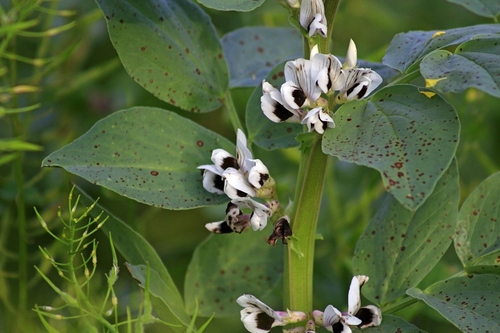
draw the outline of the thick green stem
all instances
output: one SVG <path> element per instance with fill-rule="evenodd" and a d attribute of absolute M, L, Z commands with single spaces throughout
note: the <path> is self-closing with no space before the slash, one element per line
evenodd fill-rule
<path fill-rule="evenodd" d="M 313 290 L 313 266 L 316 229 L 324 183 L 327 157 L 321 150 L 321 135 L 315 135 L 314 141 L 302 151 L 294 201 L 294 210 L 291 221 L 294 238 L 290 243 L 285 261 L 285 304 L 289 309 L 308 312 L 312 310 Z"/>

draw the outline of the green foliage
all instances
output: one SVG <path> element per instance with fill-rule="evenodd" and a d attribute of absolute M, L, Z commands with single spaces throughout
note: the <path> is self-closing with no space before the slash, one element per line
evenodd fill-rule
<path fill-rule="evenodd" d="M 429 98 L 416 87 L 408 85 L 394 85 L 380 90 L 369 99 L 346 104 L 337 111 L 337 127 L 325 133 L 323 144 L 323 151 L 342 160 L 374 168 L 380 172 L 385 187 L 405 208 L 414 210 L 421 206 L 432 193 L 436 183 L 451 162 L 458 144 L 459 122 L 454 108 L 438 95 Z"/>
<path fill-rule="evenodd" d="M 496 20 L 497 17 L 500 13 L 500 3 L 496 0 L 455 0 L 446 0 L 450 2 L 461 5 L 468 9 L 470 11 L 478 15 L 492 18 Z"/>
<path fill-rule="evenodd" d="M 496 275 L 483 274 L 485 275 L 471 275 L 451 278 L 444 281 L 440 281 L 423 291 L 416 288 L 409 289 L 407 293 L 411 296 L 421 300 L 436 310 L 464 332 L 469 331 L 477 332 L 481 331 L 488 332 L 497 332 L 500 328 L 500 322 L 497 311 L 494 310 L 498 305 L 498 299 L 500 295 L 498 288 L 500 277 Z"/>
<path fill-rule="evenodd" d="M 392 197 L 388 196 L 359 239 L 353 258 L 353 270 L 355 274 L 365 274 L 370 276 L 370 282 L 363 288 L 365 296 L 372 301 L 383 306 L 403 295 L 410 288 L 418 285 L 442 257 L 449 246 L 455 229 L 458 211 L 459 192 L 458 183 L 458 176 L 456 164 L 452 163 L 448 170 L 438 181 L 434 192 L 422 206 L 415 212 L 406 209 Z"/>
<path fill-rule="evenodd" d="M 172 112 L 154 108 L 137 107 L 116 113 L 100 121 L 85 134 L 74 142 L 51 154 L 42 162 L 42 166 L 59 166 L 86 179 L 91 182 L 108 188 L 128 197 L 147 204 L 164 208 L 183 209 L 211 205 L 221 203 L 223 199 L 204 190 L 199 180 L 200 171 L 195 168 L 210 160 L 211 150 L 222 147 L 229 151 L 234 151 L 234 146 L 222 137 Z"/>
<path fill-rule="evenodd" d="M 227 66 L 224 59 L 222 48 L 208 16 L 197 6 L 190 2 L 177 0 L 159 1 L 124 0 L 106 1 L 97 1 L 106 18 L 110 37 L 126 70 L 135 81 L 158 98 L 170 104 L 192 112 L 204 112 L 211 111 L 221 106 L 228 84 Z"/>
<path fill-rule="evenodd" d="M 235 309 L 235 295 L 240 295 L 245 293 L 258 294 L 264 297 L 263 290 L 272 291 L 280 280 L 283 272 L 283 265 L 280 259 L 282 255 L 281 251 L 271 247 L 262 248 L 262 235 L 258 233 L 245 233 L 236 238 L 230 235 L 212 236 L 198 246 L 194 253 L 186 274 L 185 283 L 185 290 L 186 308 L 189 313 L 194 313 L 196 306 L 195 299 L 204 300 L 199 305 L 199 315 L 208 317 L 214 314 L 218 316 L 238 316 L 239 309 Z"/>

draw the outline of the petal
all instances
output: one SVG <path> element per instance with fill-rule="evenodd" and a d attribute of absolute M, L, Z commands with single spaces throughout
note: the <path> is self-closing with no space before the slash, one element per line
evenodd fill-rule
<path fill-rule="evenodd" d="M 343 322 L 345 322 L 347 325 L 354 326 L 360 325 L 362 323 L 361 319 L 360 319 L 353 315 L 348 314 L 344 314 L 342 318 Z"/>
<path fill-rule="evenodd" d="M 344 69 L 355 68 L 357 65 L 357 49 L 355 44 L 353 40 L 351 38 L 350 41 L 348 49 L 344 63 L 343 67 Z"/>
<path fill-rule="evenodd" d="M 323 316 L 323 321 L 324 325 L 327 329 L 333 325 L 339 322 L 342 316 L 341 312 L 337 309 L 331 305 L 328 305 L 325 310 Z"/>
<path fill-rule="evenodd" d="M 237 131 L 237 140 L 236 144 L 237 152 L 236 156 L 237 162 L 240 167 L 244 173 L 248 172 L 249 168 L 248 163 L 247 161 L 252 159 L 252 154 L 250 151 L 247 147 L 247 140 L 245 134 L 239 128 Z"/>
<path fill-rule="evenodd" d="M 254 296 L 250 294 L 243 294 L 243 295 L 239 297 L 236 301 L 240 306 L 247 308 L 251 308 L 264 312 L 269 316 L 279 321 L 281 320 L 274 310 Z"/>
<path fill-rule="evenodd" d="M 348 294 L 348 314 L 352 315 L 356 314 L 361 306 L 361 299 L 360 290 L 362 285 L 368 280 L 368 276 L 359 275 L 352 278 Z"/>
<path fill-rule="evenodd" d="M 218 194 L 224 194 L 224 182 L 222 178 L 218 173 L 217 168 L 213 165 L 202 165 L 197 168 L 203 170 L 203 186 L 208 192 Z"/>
<path fill-rule="evenodd" d="M 214 222 L 205 224 L 206 229 L 213 233 L 218 234 L 232 233 L 233 231 L 233 229 L 229 227 L 229 225 L 225 222 L 227 221 L 221 221 L 219 222 Z"/>
<path fill-rule="evenodd" d="M 326 37 L 326 28 L 327 22 L 326 22 L 324 5 L 322 0 L 303 0 L 301 3 L 300 10 L 299 21 L 302 27 L 309 32 L 310 37 L 316 32 L 315 28 L 311 29 L 311 25 L 313 25 L 313 20 L 314 22 L 319 14 L 320 18 L 318 20 L 324 27 L 324 31 L 319 31 L 323 37 Z"/>
<path fill-rule="evenodd" d="M 284 101 L 280 92 L 270 84 L 264 80 L 263 83 L 263 94 L 261 97 L 261 108 L 267 118 L 276 123 L 285 121 L 290 122 L 300 122 L 300 117 L 298 112 L 292 108 Z"/>
<path fill-rule="evenodd" d="M 304 333 L 314 333 L 316 332 L 315 327 L 314 321 L 313 320 L 309 320 L 306 325 L 305 329 L 306 329 Z"/>
<path fill-rule="evenodd" d="M 226 218 L 225 222 L 234 232 L 238 233 L 242 232 L 250 227 L 250 222 L 249 215 L 244 215 L 237 205 L 229 201 L 226 211 Z"/>
<path fill-rule="evenodd" d="M 346 71 L 346 84 L 337 97 L 339 101 L 343 102 L 363 98 L 367 96 L 382 83 L 382 79 L 379 74 L 369 69 L 355 68 Z"/>
<path fill-rule="evenodd" d="M 373 305 L 367 305 L 369 306 L 361 307 L 360 310 L 356 313 L 356 317 L 357 317 L 362 321 L 360 325 L 359 326 L 360 328 L 364 328 L 373 326 L 377 326 L 381 324 L 382 318 L 381 310 L 377 307 Z"/>
<path fill-rule="evenodd" d="M 319 34 L 326 39 L 327 35 L 327 29 L 326 20 L 325 16 L 319 13 L 317 13 L 314 18 L 312 22 L 310 24 L 308 30 L 309 36 L 313 36 L 313 35 L 318 33 Z"/>
<path fill-rule="evenodd" d="M 275 321 L 274 319 L 265 313 L 260 311 L 253 308 L 246 308 L 240 311 L 241 316 L 241 320 L 248 331 L 252 333 L 265 333 L 270 331 Z"/>
<path fill-rule="evenodd" d="M 248 195 L 251 196 L 255 196 L 255 191 L 252 187 L 248 182 L 246 178 L 240 171 L 230 167 L 223 172 L 222 177 L 225 181 L 224 192 L 232 199 L 239 197 L 244 197 Z"/>
<path fill-rule="evenodd" d="M 302 89 L 295 83 L 291 81 L 286 81 L 281 87 L 281 94 L 285 103 L 286 103 L 296 110 L 303 106 L 307 106 L 306 103 L 307 97 Z"/>
<path fill-rule="evenodd" d="M 254 164 L 254 165 L 250 170 L 247 176 L 249 183 L 256 188 L 261 188 L 267 181 L 270 177 L 269 171 L 265 165 L 259 159 L 251 160 Z"/>
<path fill-rule="evenodd" d="M 221 174 L 223 171 L 230 167 L 232 168 L 239 169 L 239 166 L 236 159 L 231 154 L 224 150 L 219 148 L 220 149 L 215 149 L 212 153 L 212 158 L 211 156 L 212 161 L 219 172 L 220 170 Z"/>
<path fill-rule="evenodd" d="M 311 58 L 312 64 L 312 73 L 316 73 L 315 81 L 317 86 L 326 94 L 329 90 L 335 91 L 343 88 L 345 84 L 345 75 L 342 69 L 342 65 L 336 57 L 332 55 L 328 55 L 317 53 Z"/>
<path fill-rule="evenodd" d="M 291 229 L 288 216 L 283 216 L 275 223 L 273 229 L 274 227 L 273 232 L 267 241 L 271 246 L 275 246 L 277 239 L 281 239 L 283 244 L 287 244 L 286 238 L 292 236 L 292 229 Z"/>

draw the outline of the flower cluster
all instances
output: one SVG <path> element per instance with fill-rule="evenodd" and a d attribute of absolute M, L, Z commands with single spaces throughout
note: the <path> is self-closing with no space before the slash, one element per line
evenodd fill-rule
<path fill-rule="evenodd" d="M 381 324 L 382 318 L 381 310 L 377 307 L 373 305 L 361 307 L 361 297 L 360 292 L 361 288 L 368 280 L 367 276 L 359 275 L 352 278 L 348 294 L 348 312 L 341 312 L 331 305 L 327 306 L 324 312 L 318 310 L 312 311 L 312 316 L 313 320 L 308 321 L 305 328 L 293 329 L 294 333 L 296 331 L 311 333 L 315 332 L 315 326 L 324 326 L 328 331 L 336 333 L 352 333 L 350 326 L 356 326 L 361 329 L 368 327 L 377 326 Z M 246 294 L 238 298 L 237 302 L 244 308 L 241 312 L 241 319 L 246 329 L 252 333 L 262 333 L 269 332 L 272 327 L 279 326 L 306 320 L 307 316 L 305 313 L 297 311 L 289 311 L 285 312 L 275 311 L 252 295 Z"/>
<path fill-rule="evenodd" d="M 260 159 L 253 159 L 251 152 L 247 147 L 247 140 L 242 130 L 237 130 L 237 148 L 236 157 L 222 149 L 215 149 L 212 153 L 211 159 L 214 164 L 201 166 L 197 168 L 203 170 L 203 186 L 208 192 L 227 195 L 231 200 L 226 209 L 226 217 L 224 221 L 209 223 L 205 226 L 208 230 L 215 233 L 242 232 L 250 226 L 255 230 L 261 230 L 267 225 L 267 220 L 277 208 L 277 201 L 271 200 L 265 205 L 254 200 L 250 197 L 261 197 L 268 198 L 272 196 L 275 190 L 274 181 L 271 177 L 267 168 Z M 241 211 L 245 208 L 251 209 L 252 213 L 247 215 Z"/>
<path fill-rule="evenodd" d="M 343 65 L 334 55 L 319 53 L 317 46 L 312 47 L 310 59 L 300 58 L 286 63 L 284 70 L 285 82 L 279 90 L 264 79 L 262 86 L 261 107 L 267 118 L 274 122 L 292 122 L 306 124 L 309 132 L 314 130 L 322 135 L 327 128 L 334 128 L 335 124 L 328 110 L 328 102 L 320 95 L 337 93 L 336 102 L 341 103 L 366 97 L 383 82 L 380 75 L 371 69 L 357 67 L 357 51 L 354 43 L 351 39 L 345 61 Z"/>

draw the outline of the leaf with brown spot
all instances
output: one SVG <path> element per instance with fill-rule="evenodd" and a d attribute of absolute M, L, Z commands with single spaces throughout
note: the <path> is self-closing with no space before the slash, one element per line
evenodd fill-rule
<path fill-rule="evenodd" d="M 431 270 L 441 258 L 449 246 L 455 228 L 458 211 L 459 194 L 457 163 L 453 162 L 444 175 L 440 178 L 432 195 L 418 210 L 414 211 L 407 210 L 391 196 L 387 197 L 360 237 L 355 250 L 353 260 L 353 270 L 355 275 L 360 274 L 369 276 L 371 281 L 363 287 L 363 294 L 372 301 L 383 306 L 405 294 L 406 290 L 417 285 Z"/>
<path fill-rule="evenodd" d="M 187 270 L 184 289 L 187 313 L 193 314 L 196 306 L 196 300 L 200 301 L 198 314 L 202 316 L 210 316 L 215 313 L 216 317 L 239 315 L 241 308 L 236 304 L 236 299 L 243 294 L 247 293 L 257 295 L 259 299 L 263 299 L 268 294 L 279 284 L 283 271 L 283 252 L 277 248 L 269 246 L 265 241 L 266 236 L 259 232 L 247 231 L 240 234 L 211 235 L 201 244 L 197 247 Z"/>
<path fill-rule="evenodd" d="M 497 172 L 482 182 L 469 196 L 465 201 L 462 206 L 459 213 L 456 231 L 454 235 L 454 243 L 456 252 L 465 268 L 469 272 L 500 272 L 500 172 Z"/>
<path fill-rule="evenodd" d="M 234 154 L 235 149 L 234 145 L 221 136 L 195 123 L 172 112 L 156 108 L 144 107 L 136 107 L 126 110 L 118 111 L 99 121 L 90 130 L 75 141 L 46 157 L 41 164 L 45 167 L 60 167 L 93 183 L 107 188 L 127 197 L 146 204 L 171 209 L 185 209 L 220 204 L 228 201 L 226 196 L 209 193 L 203 188 L 201 173 L 197 166 L 211 163 L 211 151 L 217 148 L 222 148 Z"/>
<path fill-rule="evenodd" d="M 498 311 L 500 295 L 500 276 L 491 274 L 482 274 L 457 277 L 438 282 L 423 291 L 417 288 L 413 288 L 408 290 L 407 294 L 424 302 L 429 306 L 436 310 L 444 317 L 456 326 L 463 332 L 500 332 L 500 316 L 498 316 Z"/>
<path fill-rule="evenodd" d="M 159 99 L 188 111 L 199 112 L 208 112 L 216 109 L 221 105 L 228 86 L 228 71 L 219 39 L 208 15 L 192 2 L 180 0 L 98 0 L 97 3 L 105 15 L 110 38 L 126 70 L 133 79 Z"/>
<path fill-rule="evenodd" d="M 336 113 L 334 118 L 336 128 L 326 130 L 322 144 L 323 151 L 342 160 L 374 168 L 380 172 L 385 188 L 403 205 L 408 209 L 414 210 L 421 206 L 431 194 L 437 181 L 449 166 L 455 154 L 458 143 L 460 126 L 455 109 L 441 97 L 437 95 L 430 99 L 421 94 L 416 86 L 408 85 L 397 85 L 382 89 L 366 100 L 354 101 L 344 104 Z"/>

